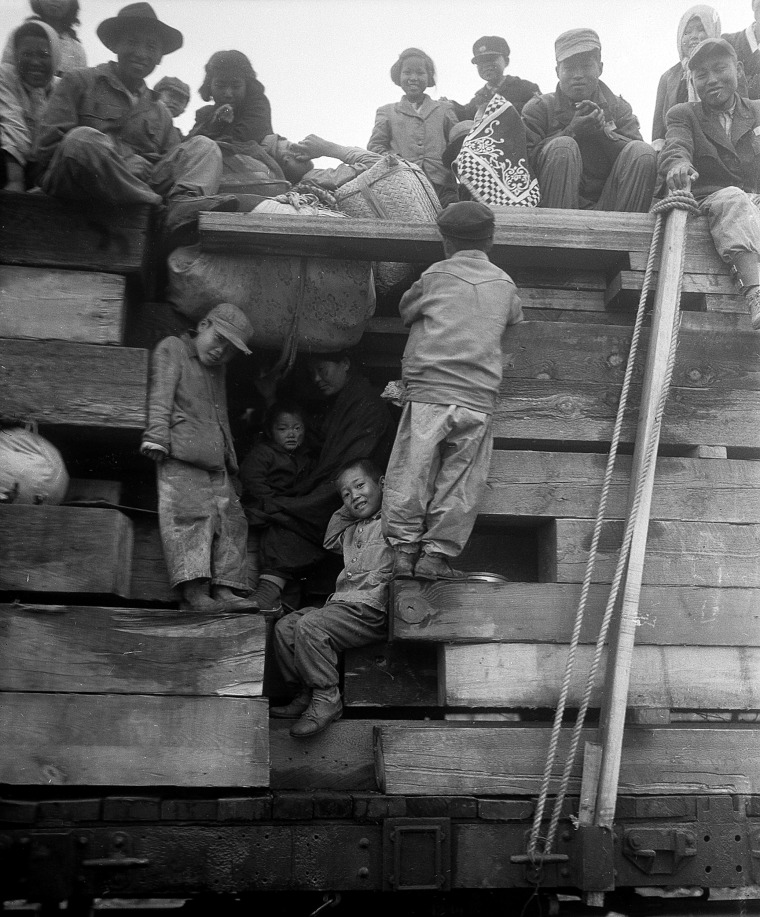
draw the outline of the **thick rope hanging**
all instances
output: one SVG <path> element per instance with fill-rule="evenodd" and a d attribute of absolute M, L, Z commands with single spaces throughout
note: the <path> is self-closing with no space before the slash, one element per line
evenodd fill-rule
<path fill-rule="evenodd" d="M 613 611 L 627 564 L 641 493 L 640 486 L 634 498 L 610 593 L 582 700 L 575 722 L 560 784 L 546 837 L 541 839 L 540 830 L 557 753 L 559 739 L 597 555 L 622 428 L 636 358 L 659 246 L 664 215 L 675 208 L 697 213 L 699 207 L 689 191 L 674 192 L 653 207 L 656 219 L 626 367 L 590 549 L 557 707 L 553 723 L 542 782 L 535 810 L 527 853 L 536 865 L 551 852 L 569 783 Z M 658 401 L 657 420 L 658 427 L 664 410 L 673 369 L 677 339 L 674 334 L 666 375 L 666 381 Z M 650 449 L 645 457 L 645 468 L 650 468 L 654 450 Z M 679 279 L 683 273 L 683 262 L 679 267 Z"/>

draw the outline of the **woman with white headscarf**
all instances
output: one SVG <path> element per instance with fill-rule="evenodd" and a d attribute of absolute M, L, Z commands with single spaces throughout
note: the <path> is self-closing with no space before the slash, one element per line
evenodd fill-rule
<path fill-rule="evenodd" d="M 87 67 L 85 50 L 78 38 L 74 28 L 79 22 L 79 0 L 29 0 L 33 14 L 25 22 L 40 22 L 46 24 L 54 29 L 59 40 L 59 61 L 55 74 L 59 76 L 70 71 Z M 11 36 L 3 52 L 2 64 L 11 64 L 15 63 Z"/>
<path fill-rule="evenodd" d="M 679 62 L 664 73 L 659 82 L 652 132 L 652 146 L 659 152 L 664 145 L 666 130 L 666 114 L 672 106 L 678 103 L 699 100 L 687 64 L 692 52 L 700 42 L 708 38 L 720 38 L 721 28 L 720 19 L 716 10 L 710 6 L 700 4 L 690 7 L 682 16 L 677 29 L 677 44 L 679 56 Z"/>

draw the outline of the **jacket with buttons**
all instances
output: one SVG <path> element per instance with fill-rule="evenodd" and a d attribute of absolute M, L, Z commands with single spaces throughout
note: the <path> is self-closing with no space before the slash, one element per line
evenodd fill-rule
<path fill-rule="evenodd" d="M 398 102 L 382 106 L 377 110 L 375 124 L 366 149 L 379 154 L 392 152 L 419 166 L 433 185 L 454 187 L 455 182 L 451 171 L 443 165 L 442 157 L 448 143 L 449 130 L 458 120 L 451 102 L 435 101 L 425 94 L 421 105 L 417 109 L 405 96 Z"/>
<path fill-rule="evenodd" d="M 170 112 L 159 100 L 157 94 L 143 86 L 136 98 L 131 95 L 118 77 L 115 62 L 105 64 L 68 73 L 63 76 L 51 96 L 39 126 L 35 157 L 41 165 L 47 166 L 64 136 L 76 127 L 91 127 L 109 136 L 124 157 L 136 154 L 150 163 L 155 163 L 178 143 Z"/>
<path fill-rule="evenodd" d="M 380 512 L 367 519 L 357 520 L 344 506 L 331 516 L 324 540 L 324 548 L 339 553 L 343 553 L 344 567 L 337 579 L 335 592 L 329 597 L 328 602 L 335 601 L 366 604 L 381 610 L 387 610 L 389 585 L 393 568 L 393 551 L 382 534 Z"/>
<path fill-rule="evenodd" d="M 662 182 L 672 168 L 683 163 L 691 164 L 700 175 L 690 189 L 698 201 L 725 187 L 735 186 L 749 193 L 760 193 L 760 102 L 737 97 L 733 115 L 730 138 L 726 134 L 718 115 L 705 109 L 702 102 L 682 103 L 671 108 L 667 116 L 666 142 L 659 159 L 660 178 Z"/>

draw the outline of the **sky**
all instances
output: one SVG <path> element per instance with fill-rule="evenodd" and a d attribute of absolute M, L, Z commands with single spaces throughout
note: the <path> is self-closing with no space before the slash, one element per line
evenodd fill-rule
<path fill-rule="evenodd" d="M 274 131 L 294 141 L 313 133 L 342 144 L 366 146 L 378 106 L 400 99 L 402 91 L 390 81 L 389 69 L 404 48 L 415 45 L 429 53 L 437 65 L 438 85 L 428 93 L 466 103 L 482 84 L 471 61 L 472 45 L 482 35 L 502 35 L 512 50 L 508 72 L 538 83 L 542 91 L 552 91 L 556 84 L 553 40 L 564 30 L 581 26 L 594 28 L 602 39 L 603 81 L 629 101 L 641 122 L 644 139 L 651 140 L 651 124 L 659 76 L 677 61 L 676 34 L 679 19 L 690 4 L 663 0 L 152 0 L 153 7 L 161 20 L 184 32 L 184 48 L 164 58 L 147 83 L 152 86 L 163 75 L 177 76 L 192 86 L 193 98 L 178 125 L 186 131 L 194 124 L 193 112 L 204 104 L 197 92 L 203 80 L 203 66 L 214 51 L 236 49 L 248 55 L 272 105 Z M 79 36 L 92 66 L 113 58 L 94 33 L 98 22 L 116 14 L 127 0 L 81 0 Z M 720 0 L 716 5 L 724 33 L 745 28 L 752 19 L 751 0 Z M 0 0 L 0 39 L 4 44 L 8 33 L 30 13 L 28 0 Z"/>

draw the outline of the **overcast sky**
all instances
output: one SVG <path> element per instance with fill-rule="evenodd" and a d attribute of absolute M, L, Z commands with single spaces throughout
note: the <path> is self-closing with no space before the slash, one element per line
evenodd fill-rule
<path fill-rule="evenodd" d="M 512 50 L 509 72 L 538 83 L 545 92 L 555 87 L 553 43 L 557 35 L 570 27 L 587 26 L 601 34 L 605 82 L 629 101 L 641 121 L 644 138 L 650 140 L 653 109 L 659 75 L 677 61 L 676 32 L 678 21 L 690 4 L 664 0 L 155 0 L 152 5 L 161 19 L 184 32 L 183 49 L 165 58 L 148 81 L 151 86 L 163 75 L 178 76 L 192 86 L 194 95 L 179 125 L 187 130 L 193 123 L 193 111 L 204 104 L 197 93 L 206 60 L 217 50 L 239 49 L 250 58 L 272 105 L 274 130 L 295 141 L 312 132 L 342 143 L 364 146 L 369 138 L 377 106 L 399 99 L 402 93 L 390 80 L 389 71 L 399 52 L 409 46 L 419 46 L 432 56 L 438 69 L 438 86 L 429 93 L 465 102 L 482 83 L 470 61 L 472 45 L 482 34 L 505 36 Z M 95 34 L 96 25 L 125 6 L 125 0 L 82 0 L 80 35 L 91 66 L 112 58 Z M 742 29 L 752 20 L 751 0 L 723 0 L 716 4 L 724 32 Z M 28 0 L 0 0 L 0 35 L 4 44 L 7 33 L 29 13 Z"/>

